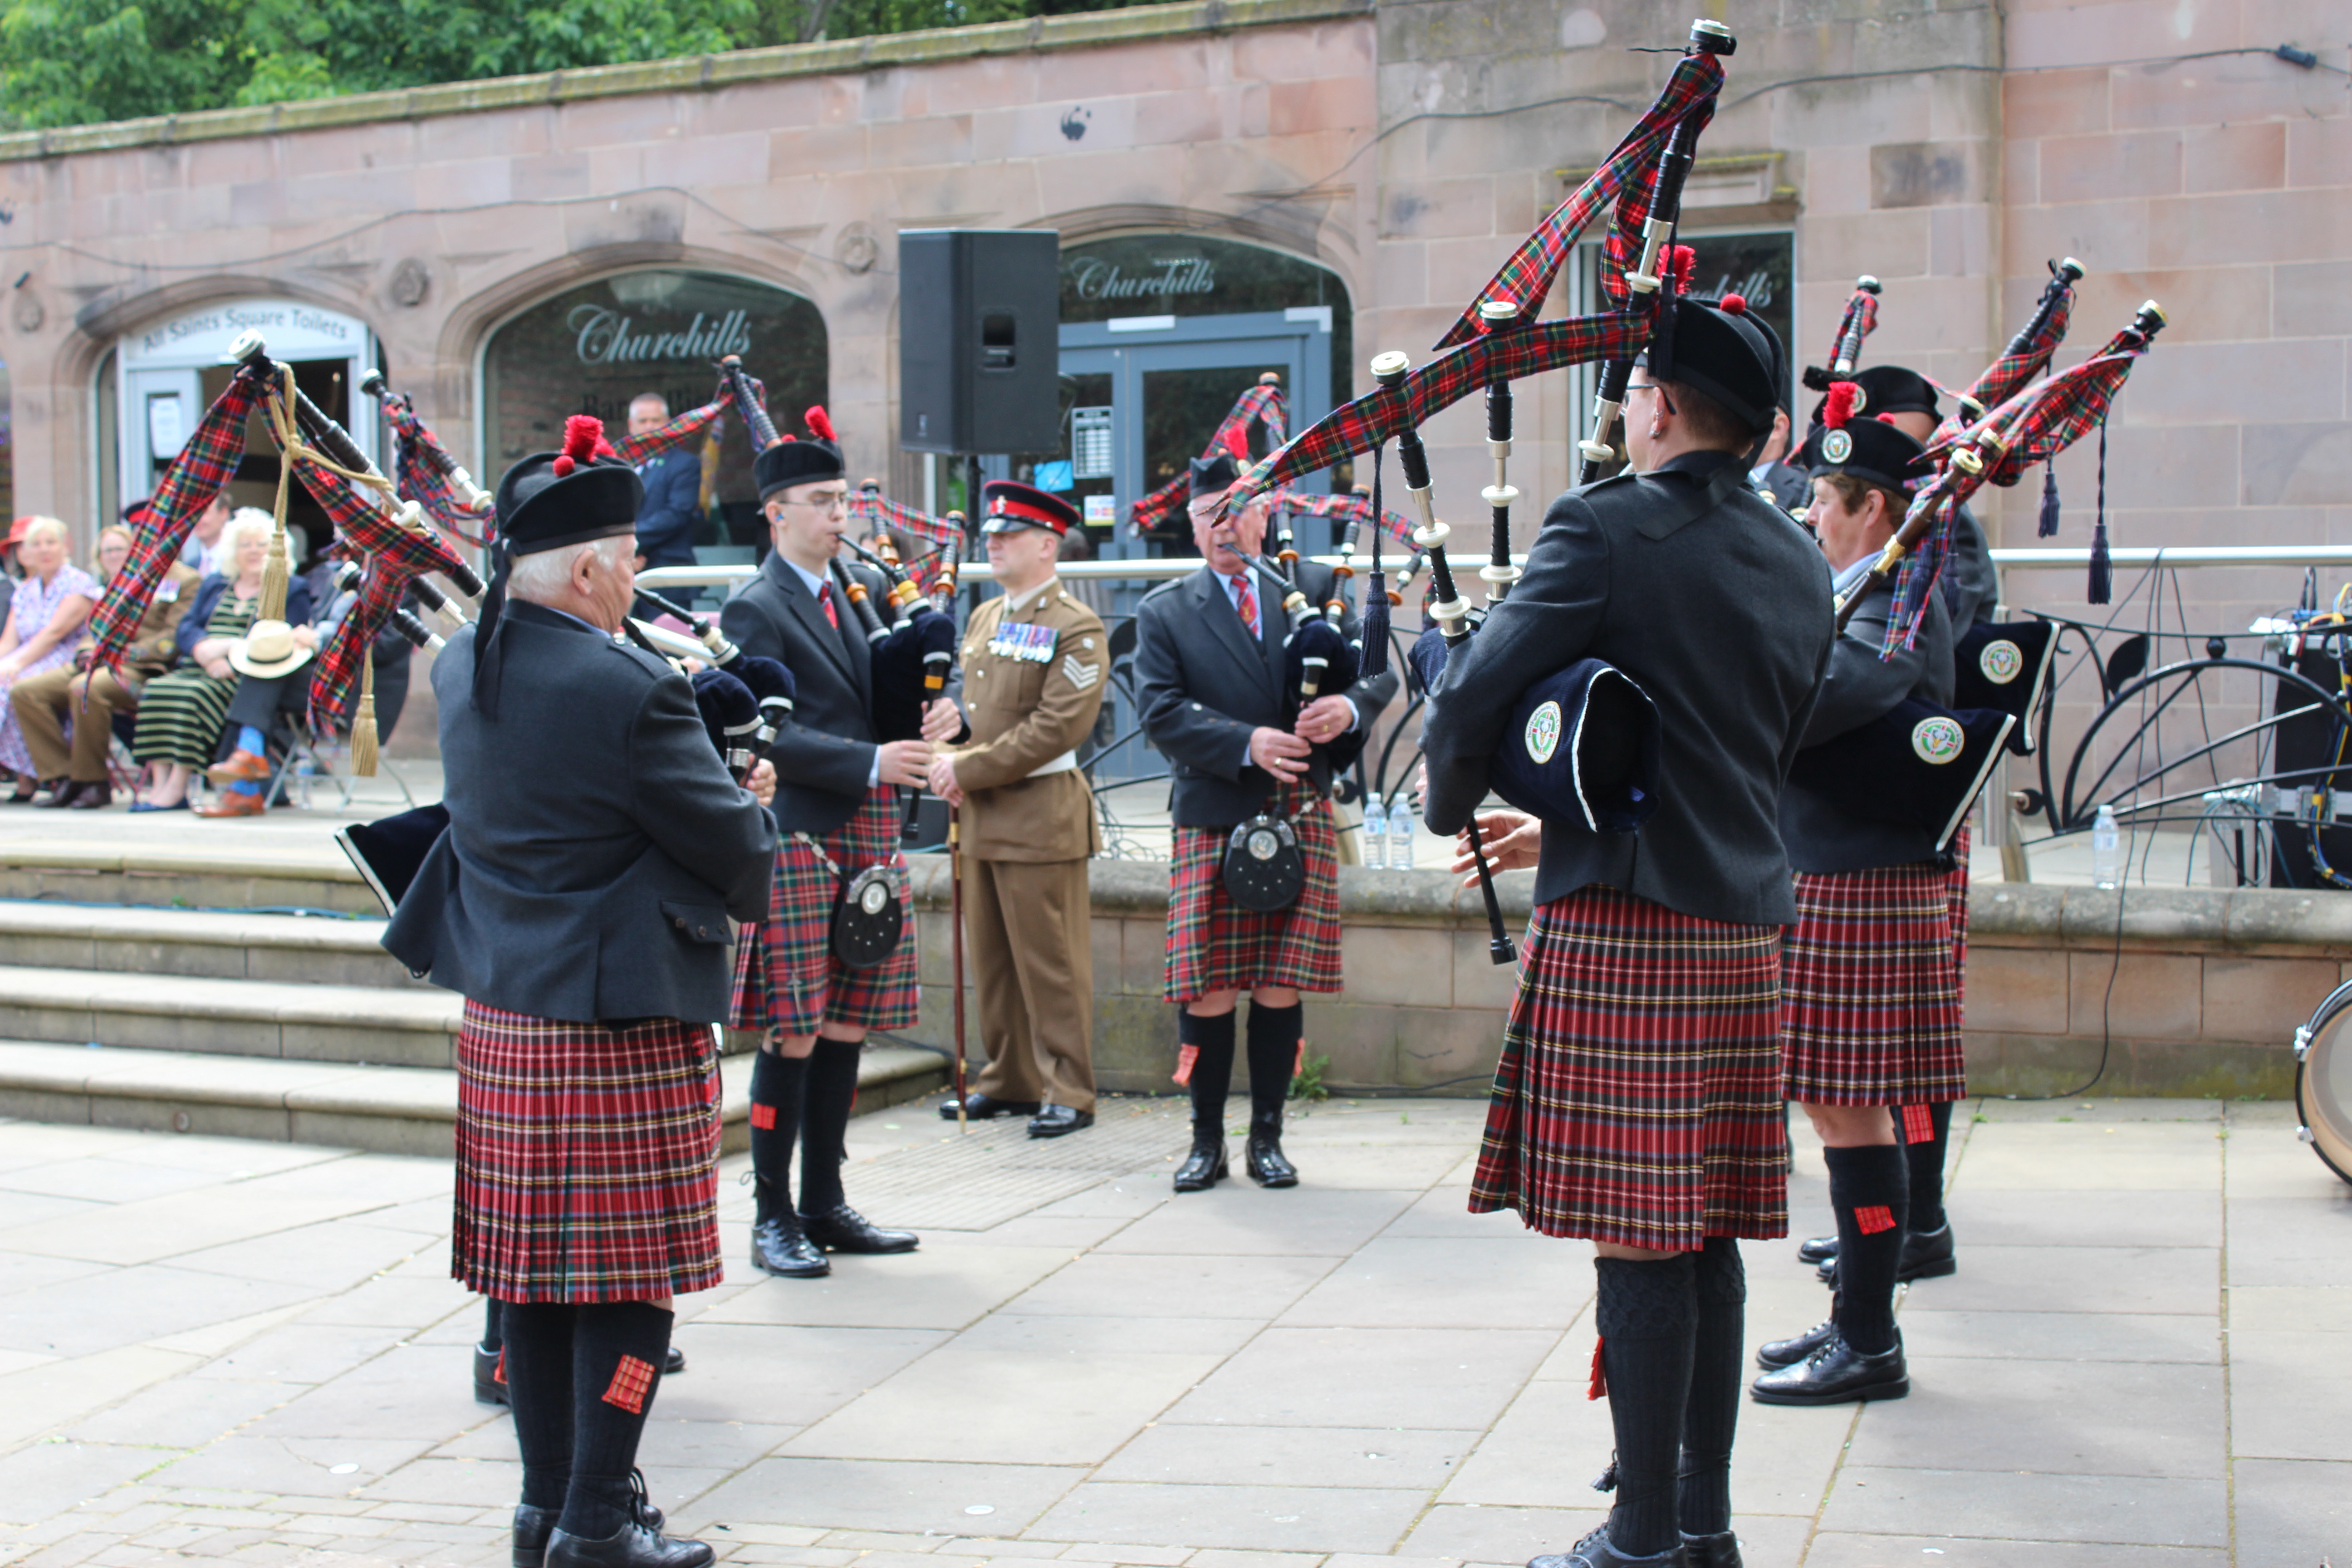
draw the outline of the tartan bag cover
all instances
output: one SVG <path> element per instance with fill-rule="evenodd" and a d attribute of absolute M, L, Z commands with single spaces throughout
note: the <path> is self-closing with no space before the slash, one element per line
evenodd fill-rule
<path fill-rule="evenodd" d="M 2046 318 L 2039 310 L 1990 367 L 1982 372 L 1932 435 L 1928 445 L 1931 452 L 1955 443 L 1969 425 L 1969 406 L 1984 412 L 2000 405 L 2044 373 L 2066 334 L 2075 297 L 2074 288 L 2059 274 L 2044 288 L 2054 296 Z"/>
<path fill-rule="evenodd" d="M 1228 433 L 1238 429 L 1245 434 L 1254 423 L 1264 422 L 1272 446 L 1279 447 L 1286 437 L 1286 404 L 1278 383 L 1255 383 L 1244 392 L 1223 418 L 1200 455 L 1204 460 L 1231 450 L 1227 444 Z M 1130 505 L 1131 530 L 1139 535 L 1186 512 L 1189 497 L 1190 474 L 1188 469 Z"/>
<path fill-rule="evenodd" d="M 1164 997 L 1181 1005 L 1216 991 L 1272 985 L 1320 994 L 1341 990 L 1340 928 L 1337 888 L 1337 843 L 1328 804 L 1311 790 L 1289 784 L 1281 790 L 1276 813 L 1292 818 L 1306 877 L 1298 899 L 1286 909 L 1267 912 L 1250 911 L 1233 903 L 1223 884 L 1222 867 L 1233 826 L 1175 826 L 1172 831 L 1170 901 L 1165 950 Z"/>
<path fill-rule="evenodd" d="M 1794 880 L 1799 916 L 1783 947 L 1782 1088 L 1788 1099 L 1803 1103 L 1850 1106 L 1927 1104 L 1960 1099 L 1965 1092 L 1957 956 L 1951 917 L 1952 889 L 1948 873 L 1935 860 L 1829 874 L 1799 873 Z"/>
<path fill-rule="evenodd" d="M 1333 518 L 1339 524 L 1370 521 L 1373 510 L 1370 498 L 1348 492 L 1319 494 L 1286 489 L 1276 491 L 1271 498 L 1271 506 L 1300 515 Z M 1412 545 L 1412 521 L 1400 514 L 1383 510 L 1379 520 L 1388 535 L 1408 548 Z"/>
<path fill-rule="evenodd" d="M 850 491 L 847 509 L 853 522 L 865 531 L 877 531 L 886 528 L 894 529 L 922 541 L 935 551 L 943 549 L 950 542 L 962 542 L 961 530 L 956 524 L 862 488 Z"/>
<path fill-rule="evenodd" d="M 625 435 L 613 444 L 617 456 L 634 468 L 668 450 L 681 447 L 703 433 L 733 401 L 724 380 L 713 400 L 677 415 L 652 431 L 640 435 Z"/>
<path fill-rule="evenodd" d="M 392 476 L 399 497 L 416 502 L 435 522 L 478 547 L 488 547 L 495 538 L 495 515 L 472 513 L 459 500 L 431 454 L 437 454 L 441 461 L 453 461 L 446 447 L 414 412 L 413 400 L 406 395 L 387 395 L 381 402 L 394 436 Z M 478 534 L 470 531 L 476 526 L 483 531 Z"/>
<path fill-rule="evenodd" d="M 457 1047 L 459 1088 L 452 1273 L 471 1289 L 501 1300 L 583 1303 L 651 1300 L 715 1287 L 722 1279 L 716 1221 L 720 1084 L 711 1026 L 654 1018 L 611 1025 L 550 1020 L 509 1013 L 467 1000 Z"/>
<path fill-rule="evenodd" d="M 806 1037 L 826 1020 L 873 1029 L 901 1029 L 918 1023 L 918 944 L 905 860 L 899 849 L 902 813 L 895 786 L 875 785 L 848 823 L 818 839 L 823 856 L 795 834 L 779 838 L 769 915 L 764 921 L 743 926 L 738 939 L 736 979 L 730 1022 L 737 1028 Z M 881 965 L 866 970 L 850 969 L 831 952 L 830 927 L 841 880 L 824 862 L 826 858 L 848 878 L 877 863 L 891 866 L 898 882 L 906 932 L 895 952 Z"/>
<path fill-rule="evenodd" d="M 246 418 L 259 400 L 260 389 L 248 376 L 238 374 L 208 409 L 171 463 L 148 508 L 132 526 L 132 547 L 123 567 L 110 579 L 89 620 L 95 645 L 90 666 L 121 671 L 123 658 L 163 576 L 179 553 L 198 513 L 228 484 L 243 455 Z"/>
<path fill-rule="evenodd" d="M 1712 1235 L 1761 1239 L 1786 1235 L 1789 1155 L 1780 1082 L 1780 929 L 1708 921 L 1607 887 L 1593 886 L 1538 907 L 1531 919 L 1468 1206 L 1475 1214 L 1511 1208 L 1540 1233 L 1657 1248 L 1695 1249 Z"/>
<path fill-rule="evenodd" d="M 1592 217 L 1633 178 L 1642 185 L 1641 216 L 1645 217 L 1656 174 L 1656 158 L 1675 126 L 1693 111 L 1710 117 L 1723 80 L 1723 67 L 1714 56 L 1701 53 L 1681 57 L 1656 100 L 1580 187 L 1531 233 L 1434 346 L 1442 350 L 1473 340 L 1480 330 L 1479 304 L 1490 300 L 1509 300 L 1524 310 L 1543 302 L 1558 272 Z M 1625 261 L 1622 244 L 1612 232 L 1618 254 L 1610 258 L 1621 274 Z"/>

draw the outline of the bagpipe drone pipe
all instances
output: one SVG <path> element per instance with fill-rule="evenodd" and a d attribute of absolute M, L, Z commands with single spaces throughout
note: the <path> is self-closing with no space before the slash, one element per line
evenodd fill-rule
<path fill-rule="evenodd" d="M 860 561 L 882 574 L 896 619 L 872 650 L 877 731 L 884 742 L 919 736 L 923 706 L 942 695 L 953 676 L 959 637 L 952 611 L 961 561 L 961 542 L 952 540 L 943 548 L 940 572 L 928 596 L 897 561 L 845 539 L 845 543 Z M 948 513 L 961 527 L 961 513 Z"/>

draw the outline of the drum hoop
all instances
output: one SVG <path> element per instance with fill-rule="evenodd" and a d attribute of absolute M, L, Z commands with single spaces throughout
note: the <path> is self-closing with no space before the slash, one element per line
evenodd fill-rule
<path fill-rule="evenodd" d="M 2346 982 L 2324 999 L 2297 1035 L 2298 1061 L 2294 1094 L 2298 1121 L 2311 1147 L 2329 1170 L 2348 1184 L 2352 1184 L 2352 1124 L 2334 1126 L 2323 1111 L 2313 1072 L 2315 1061 L 2338 1046 L 2352 1051 L 2352 1038 L 2337 1026 L 2352 1005 L 2352 982 Z"/>

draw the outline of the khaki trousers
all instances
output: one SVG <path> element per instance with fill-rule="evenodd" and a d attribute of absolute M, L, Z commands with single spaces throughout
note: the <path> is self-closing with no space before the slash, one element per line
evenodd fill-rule
<path fill-rule="evenodd" d="M 81 784 L 105 783 L 113 713 L 135 711 L 139 699 L 135 689 L 127 688 L 113 671 L 100 668 L 86 676 L 67 666 L 20 680 L 9 690 L 9 700 L 37 776 L 44 780 L 66 777 Z M 68 713 L 75 722 L 70 750 L 64 731 Z M 83 708 L 83 687 L 89 686 L 89 706 Z"/>
<path fill-rule="evenodd" d="M 1091 1112 L 1097 1103 L 1091 1054 L 1093 1001 L 1087 860 L 1029 863 L 967 858 L 964 868 L 965 921 L 983 1047 L 990 1060 L 974 1085 L 978 1092 L 1003 1100 L 1045 1102 Z"/>

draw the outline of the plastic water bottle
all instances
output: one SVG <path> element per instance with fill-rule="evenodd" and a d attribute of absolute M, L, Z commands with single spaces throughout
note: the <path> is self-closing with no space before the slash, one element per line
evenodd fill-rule
<path fill-rule="evenodd" d="M 2112 805 L 2102 805 L 2097 809 L 2092 832 L 2092 874 L 2095 884 L 2103 889 L 2118 887 L 2123 876 L 2123 859 L 2118 825 Z"/>
<path fill-rule="evenodd" d="M 1367 792 L 1361 826 L 1363 864 L 1370 868 L 1381 868 L 1386 865 L 1388 820 L 1378 792 Z"/>
<path fill-rule="evenodd" d="M 1415 860 L 1415 822 L 1409 798 L 1402 792 L 1398 792 L 1388 809 L 1388 869 L 1412 869 Z"/>

